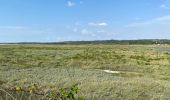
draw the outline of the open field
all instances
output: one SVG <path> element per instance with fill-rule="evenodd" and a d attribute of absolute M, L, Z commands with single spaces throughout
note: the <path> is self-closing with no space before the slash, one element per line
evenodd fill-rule
<path fill-rule="evenodd" d="M 170 49 L 165 49 L 170 47 L 170 46 L 166 45 L 101 45 L 42 45 L 30 45 L 0 45 L 0 88 L 10 88 L 10 86 L 19 86 L 23 87 L 27 86 L 31 84 L 38 84 L 43 91 L 48 91 L 49 89 L 58 90 L 63 87 L 68 87 L 74 84 L 78 83 L 79 91 L 78 95 L 82 95 L 88 100 L 152 100 L 158 100 L 156 99 L 169 100 L 170 98 Z M 109 71 L 113 71 L 110 74 Z"/>

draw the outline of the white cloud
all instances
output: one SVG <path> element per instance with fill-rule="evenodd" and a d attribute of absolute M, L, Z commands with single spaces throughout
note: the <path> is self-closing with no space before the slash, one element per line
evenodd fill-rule
<path fill-rule="evenodd" d="M 164 16 L 155 18 L 145 21 L 141 22 L 137 22 L 126 25 L 126 27 L 134 27 L 143 26 L 157 24 L 165 24 L 170 23 L 170 15 L 166 15 L 168 16 Z"/>
<path fill-rule="evenodd" d="M 88 23 L 89 26 L 96 26 L 96 24 L 92 22 Z"/>
<path fill-rule="evenodd" d="M 97 33 L 107 33 L 107 31 L 103 30 L 98 30 Z"/>
<path fill-rule="evenodd" d="M 117 33 L 114 33 L 108 30 L 100 30 L 102 29 L 95 30 L 89 29 L 83 28 L 85 29 L 82 29 L 80 33 L 83 35 L 95 37 L 97 38 L 98 37 L 109 37 L 107 36 L 111 37 L 117 35 Z"/>
<path fill-rule="evenodd" d="M 105 23 L 98 23 L 99 26 L 107 26 L 109 24 Z"/>
<path fill-rule="evenodd" d="M 81 32 L 83 35 L 86 35 L 91 33 L 86 29 L 82 29 Z"/>
<path fill-rule="evenodd" d="M 163 4 L 159 7 L 165 9 L 170 10 L 170 6 L 166 5 L 167 4 Z"/>
<path fill-rule="evenodd" d="M 86 29 L 82 29 L 81 32 L 82 35 L 88 35 L 94 37 L 97 35 L 93 32 Z"/>
<path fill-rule="evenodd" d="M 122 29 L 121 29 L 117 32 L 122 34 L 118 36 L 120 36 L 128 38 L 137 37 L 141 39 L 143 38 L 144 39 L 154 38 L 157 39 L 163 39 L 163 38 L 165 39 L 170 38 L 170 15 L 167 15 L 165 16 L 153 18 L 149 20 L 132 23 L 128 25 L 125 26 L 127 27 L 122 27 Z"/>
<path fill-rule="evenodd" d="M 78 28 L 76 26 L 74 29 L 73 27 L 73 32 L 78 32 Z"/>
<path fill-rule="evenodd" d="M 72 7 L 76 5 L 77 4 L 71 1 L 68 1 L 67 4 L 68 7 Z"/>
<path fill-rule="evenodd" d="M 108 24 L 106 22 L 98 23 L 91 22 L 87 24 L 90 26 L 107 26 Z"/>
<path fill-rule="evenodd" d="M 170 20 L 170 15 L 166 15 L 168 16 L 164 16 L 156 18 L 157 21 L 165 21 Z"/>

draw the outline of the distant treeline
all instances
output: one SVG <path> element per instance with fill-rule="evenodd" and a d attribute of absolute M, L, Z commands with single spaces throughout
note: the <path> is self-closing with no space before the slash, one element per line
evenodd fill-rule
<path fill-rule="evenodd" d="M 57 42 L 27 42 L 11 43 L 4 43 L 7 44 L 70 44 L 74 45 L 89 44 L 111 44 L 115 45 L 113 44 L 117 45 L 115 44 L 124 45 L 141 45 L 139 44 L 144 45 L 159 44 L 170 44 L 170 40 L 163 39 L 159 40 L 161 39 L 143 39 L 141 40 L 103 40 L 87 41 L 73 41 Z M 3 43 L 2 43 L 0 44 L 5 44 Z"/>
<path fill-rule="evenodd" d="M 147 39 L 149 40 L 103 40 L 89 41 L 74 41 L 60 42 L 56 44 L 113 44 L 128 45 L 133 45 L 137 44 L 135 45 L 140 44 L 146 45 L 153 44 L 170 44 L 170 40 L 151 40 Z M 51 44 L 55 44 L 57 43 L 53 43 Z"/>

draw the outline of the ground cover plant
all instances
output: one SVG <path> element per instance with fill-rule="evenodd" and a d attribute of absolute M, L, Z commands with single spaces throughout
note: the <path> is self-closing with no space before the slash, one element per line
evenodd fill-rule
<path fill-rule="evenodd" d="M 48 45 L 43 44 L 39 45 L 29 44 L 24 45 L 20 44 L 21 45 L 1 45 L 0 48 L 0 98 L 1 99 L 8 94 L 1 90 L 4 89 L 12 95 L 14 91 L 8 91 L 12 89 L 10 88 L 15 88 L 19 87 L 28 89 L 31 86 L 35 84 L 38 88 L 37 93 L 47 93 L 51 91 L 54 91 L 58 93 L 63 93 L 68 95 L 71 92 L 66 92 L 61 89 L 72 87 L 75 83 L 77 89 L 78 87 L 78 92 L 74 93 L 77 97 L 83 97 L 80 99 L 95 100 L 158 100 L 156 99 L 169 100 L 170 98 L 170 50 L 164 48 L 170 48 L 170 46 L 166 45 L 104 45 L 100 44 L 96 45 L 82 45 Z M 117 73 L 108 73 L 103 70 L 117 71 Z M 42 96 L 34 95 L 32 99 L 42 98 Z"/>

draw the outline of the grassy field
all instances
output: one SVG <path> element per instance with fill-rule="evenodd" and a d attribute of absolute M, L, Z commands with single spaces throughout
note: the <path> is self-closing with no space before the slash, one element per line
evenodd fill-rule
<path fill-rule="evenodd" d="M 161 100 L 170 100 L 170 50 L 165 48 L 170 48 L 170 46 L 164 45 L 160 46 L 156 45 L 45 45 L 0 45 L 0 88 L 9 88 L 12 86 L 18 86 L 25 87 L 31 84 L 38 84 L 38 85 L 42 91 L 54 90 L 58 90 L 61 88 L 68 87 L 74 84 L 78 84 L 79 91 L 78 95 L 83 95 L 86 100 Z M 117 71 L 119 73 L 108 73 L 103 70 Z"/>

